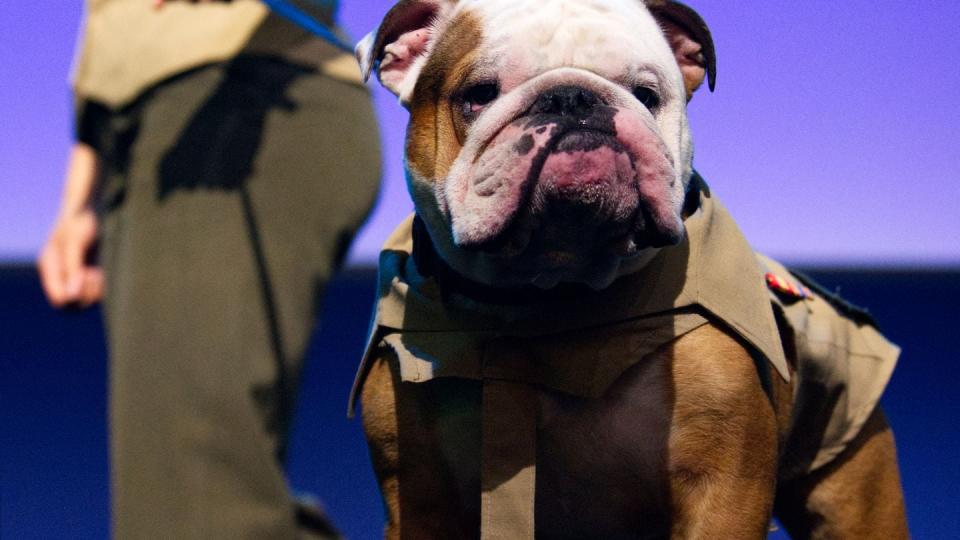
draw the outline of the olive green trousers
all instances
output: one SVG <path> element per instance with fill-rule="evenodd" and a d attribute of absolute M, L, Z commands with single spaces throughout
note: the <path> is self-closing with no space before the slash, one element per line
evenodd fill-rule
<path fill-rule="evenodd" d="M 123 111 L 100 112 L 99 121 L 83 120 L 80 134 L 98 148 L 107 161 L 100 197 L 102 217 L 100 258 L 107 275 L 105 309 L 110 357 L 110 414 L 113 532 L 117 539 L 284 539 L 310 536 L 290 497 L 282 468 L 285 444 L 304 353 L 324 287 L 376 199 L 380 168 L 377 128 L 366 90 L 278 60 L 241 57 L 227 64 L 207 66 L 160 84 Z"/>

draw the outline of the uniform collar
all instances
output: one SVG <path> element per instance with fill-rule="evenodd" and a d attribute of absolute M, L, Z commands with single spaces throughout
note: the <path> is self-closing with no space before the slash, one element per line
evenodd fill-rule
<path fill-rule="evenodd" d="M 489 297 L 491 290 L 456 277 L 435 262 L 428 251 L 419 256 L 423 238 L 415 238 L 414 216 L 409 217 L 389 238 L 381 255 L 378 297 L 374 330 L 410 332 L 486 332 L 524 337 L 533 337 L 592 328 L 699 306 L 738 335 L 756 351 L 769 360 L 784 379 L 789 380 L 789 373 L 768 293 L 755 255 L 731 217 L 696 175 L 694 181 L 701 186 L 696 209 L 685 219 L 686 237 L 680 245 L 663 249 L 644 269 L 620 279 L 602 292 L 583 288 L 571 288 L 552 294 L 514 291 L 531 295 L 520 302 L 501 302 L 504 298 Z"/>

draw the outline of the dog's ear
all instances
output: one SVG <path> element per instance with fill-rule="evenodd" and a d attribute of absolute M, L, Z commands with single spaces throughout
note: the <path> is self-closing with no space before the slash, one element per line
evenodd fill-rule
<path fill-rule="evenodd" d="M 645 0 L 646 6 L 660 24 L 668 41 L 674 52 L 683 75 L 688 102 L 692 97 L 694 91 L 698 89 L 706 77 L 710 91 L 714 91 L 716 80 L 716 54 L 711 32 L 702 17 L 690 7 L 672 0 Z"/>
<path fill-rule="evenodd" d="M 400 0 L 387 14 L 377 30 L 366 36 L 357 46 L 355 52 L 365 81 L 369 79 L 372 72 L 376 71 L 381 84 L 403 100 L 405 94 L 416 80 L 422 64 L 419 60 L 424 57 L 434 36 L 434 24 L 444 10 L 455 3 L 449 0 Z"/>

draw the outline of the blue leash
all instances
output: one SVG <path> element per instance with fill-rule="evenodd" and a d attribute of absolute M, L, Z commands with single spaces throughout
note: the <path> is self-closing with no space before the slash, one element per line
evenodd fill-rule
<path fill-rule="evenodd" d="M 275 13 L 285 18 L 291 22 L 340 49 L 346 52 L 353 53 L 354 47 L 340 39 L 330 28 L 318 21 L 313 17 L 296 6 L 285 0 L 260 0 L 265 4 Z"/>

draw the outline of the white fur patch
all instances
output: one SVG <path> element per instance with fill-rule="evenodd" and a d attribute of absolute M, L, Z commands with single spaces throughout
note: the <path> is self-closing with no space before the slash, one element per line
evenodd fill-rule
<path fill-rule="evenodd" d="M 692 171 L 692 145 L 686 113 L 686 93 L 680 68 L 659 24 L 640 0 L 462 0 L 443 8 L 431 26 L 432 40 L 399 81 L 392 81 L 391 88 L 405 105 L 410 102 L 420 74 L 441 34 L 465 12 L 482 25 L 483 41 L 478 48 L 470 79 L 497 81 L 500 97 L 470 126 L 463 149 L 451 169 L 449 178 L 418 178 L 415 172 L 408 170 L 409 189 L 441 255 L 457 270 L 478 281 L 498 284 L 509 278 L 500 262 L 486 254 L 456 249 L 451 227 L 453 221 L 477 218 L 477 223 L 462 222 L 464 231 L 489 226 L 480 216 L 454 216 L 450 214 L 465 189 L 464 178 L 453 178 L 469 167 L 493 136 L 516 118 L 548 84 L 566 84 L 567 79 L 586 85 L 610 105 L 636 110 L 652 133 L 658 135 L 675 175 L 664 198 L 679 212 Z M 638 85 L 655 90 L 660 99 L 657 107 L 650 113 L 631 94 Z M 615 274 L 635 266 L 629 261 L 623 261 Z M 600 285 L 609 277 L 593 279 Z"/>
<path fill-rule="evenodd" d="M 451 20 L 467 9 L 484 24 L 484 41 L 480 54 L 481 72 L 485 69 L 500 81 L 503 95 L 544 73 L 560 68 L 576 68 L 596 74 L 629 90 L 640 84 L 657 86 L 663 103 L 655 119 L 677 170 L 683 172 L 681 186 L 686 188 L 691 172 L 692 146 L 686 114 L 683 77 L 659 24 L 639 0 L 461 0 L 449 15 Z"/>

